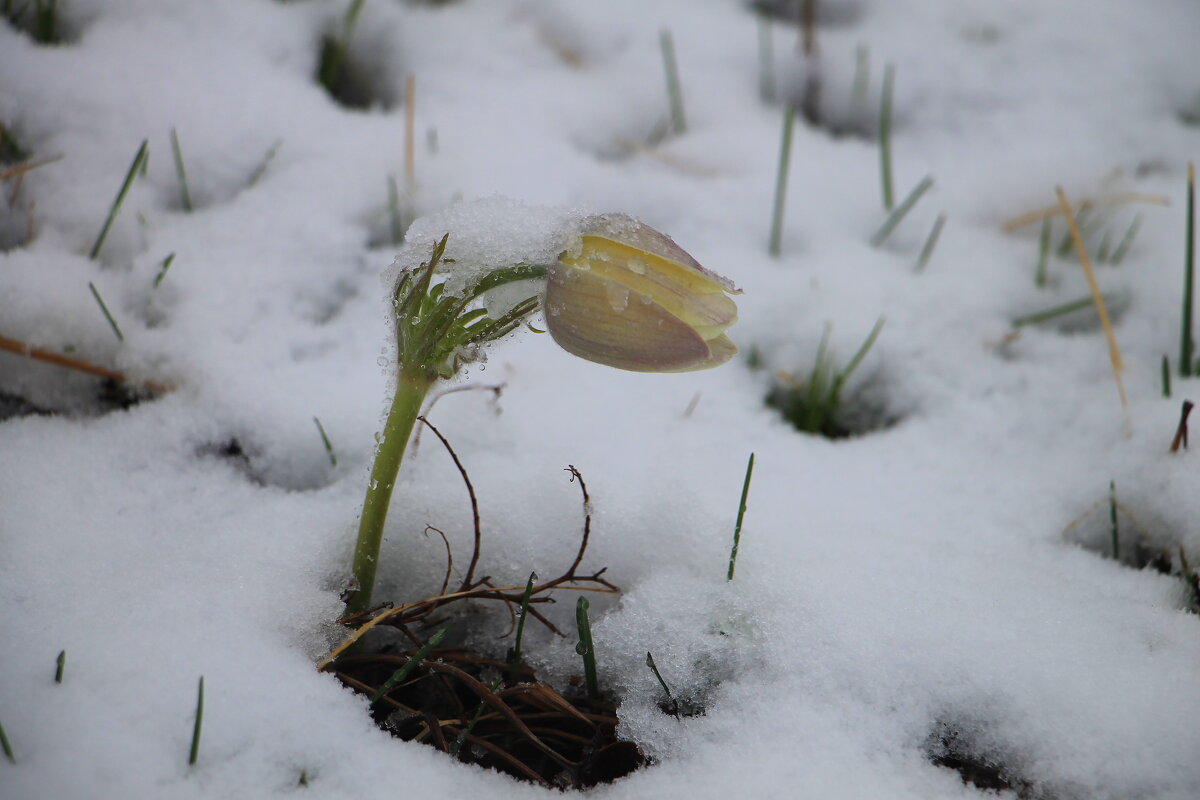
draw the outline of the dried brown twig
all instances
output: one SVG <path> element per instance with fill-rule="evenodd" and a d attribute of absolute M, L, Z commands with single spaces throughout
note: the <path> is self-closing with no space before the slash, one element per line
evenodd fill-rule
<path fill-rule="evenodd" d="M 572 482 L 579 482 L 584 516 L 579 546 L 568 568 L 558 577 L 528 587 L 494 585 L 488 577 L 476 578 L 482 543 L 482 528 L 476 493 L 464 466 L 446 437 L 423 417 L 418 417 L 444 445 L 466 485 L 472 511 L 474 541 L 471 562 L 457 591 L 447 592 L 453 570 L 453 552 L 443 531 L 427 525 L 425 531 L 439 533 L 446 545 L 447 569 L 438 595 L 392 607 L 383 605 L 340 621 L 356 629 L 317 666 L 332 671 L 344 684 L 370 697 L 387 688 L 370 707 L 377 723 L 404 739 L 424 742 L 459 760 L 477 763 L 546 786 L 582 788 L 624 776 L 646 762 L 636 745 L 616 739 L 617 718 L 612 707 L 583 697 L 569 698 L 536 679 L 530 666 L 496 659 L 460 648 L 427 649 L 414 630 L 418 622 L 428 631 L 438 611 L 462 600 L 503 602 L 515 623 L 523 599 L 527 599 L 526 613 L 557 635 L 564 635 L 535 606 L 554 601 L 550 594 L 555 589 L 612 593 L 620 590 L 603 577 L 605 568 L 589 574 L 580 573 L 591 535 L 591 499 L 581 472 L 572 465 L 566 468 Z M 382 624 L 396 628 L 412 646 L 403 653 L 394 645 L 378 653 L 347 650 L 368 631 Z M 392 678 L 400 668 L 408 672 L 398 685 Z M 423 659 L 417 664 L 409 664 L 419 653 Z"/>
<path fill-rule="evenodd" d="M 32 346 L 20 341 L 0 336 L 0 350 L 7 351 L 12 353 L 77 371 L 104 378 L 126 385 L 139 386 L 158 394 L 166 393 L 172 390 L 172 386 L 152 381 L 146 381 L 136 384 L 120 372 L 95 365 L 79 359 Z"/>

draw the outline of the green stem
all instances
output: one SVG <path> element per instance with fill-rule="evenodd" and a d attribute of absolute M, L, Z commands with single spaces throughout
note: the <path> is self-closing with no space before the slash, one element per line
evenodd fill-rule
<path fill-rule="evenodd" d="M 364 502 L 355 549 L 352 572 L 358 588 L 347 603 L 346 614 L 351 615 L 363 612 L 370 607 L 386 517 L 394 484 L 414 425 L 425 397 L 436 379 L 420 373 L 412 374 L 402 368 L 393 400 L 377 450 Z"/>

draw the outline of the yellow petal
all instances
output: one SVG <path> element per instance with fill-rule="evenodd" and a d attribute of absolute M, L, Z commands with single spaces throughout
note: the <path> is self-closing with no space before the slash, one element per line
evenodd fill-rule
<path fill-rule="evenodd" d="M 545 308 L 547 326 L 554 340 L 567 351 L 584 359 L 622 369 L 646 372 L 674 372 L 716 366 L 714 349 L 691 327 L 652 299 L 598 274 L 560 263 L 551 268 L 548 278 Z M 720 336 L 733 349 L 730 353 L 723 344 L 718 345 L 723 360 L 727 360 L 737 350 L 728 339 Z"/>
<path fill-rule="evenodd" d="M 596 275 L 647 297 L 699 333 L 702 339 L 710 339 L 719 335 L 737 321 L 737 305 L 725 293 L 732 290 L 714 274 L 691 264 L 687 264 L 602 236 L 584 235 L 579 254 L 564 254 L 561 263 Z"/>

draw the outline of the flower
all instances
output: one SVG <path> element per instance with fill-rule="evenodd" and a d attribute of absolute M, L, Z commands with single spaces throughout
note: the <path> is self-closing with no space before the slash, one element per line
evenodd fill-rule
<path fill-rule="evenodd" d="M 549 271 L 544 306 L 549 333 L 563 349 L 584 359 L 622 369 L 646 372 L 679 372 L 711 368 L 728 361 L 739 350 L 724 333 L 737 319 L 737 307 L 728 294 L 741 294 L 732 282 L 704 268 L 669 237 L 625 214 L 609 214 L 584 219 L 579 248 L 563 253 Z"/>

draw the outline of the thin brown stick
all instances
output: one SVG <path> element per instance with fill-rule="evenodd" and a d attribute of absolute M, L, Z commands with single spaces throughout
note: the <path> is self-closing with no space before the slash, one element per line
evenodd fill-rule
<path fill-rule="evenodd" d="M 23 162 L 0 172 L 0 182 L 6 181 L 14 177 L 22 178 L 25 174 L 34 169 L 62 160 L 64 156 L 60 154 L 39 160 Z"/>
<path fill-rule="evenodd" d="M 1073 243 L 1086 277 L 1095 307 L 1106 336 L 1112 372 L 1119 394 L 1122 408 L 1127 411 L 1128 403 L 1121 375 L 1123 364 L 1121 355 L 1107 310 L 1096 279 L 1094 271 L 1080 232 L 1063 189 L 1059 186 L 1056 191 L 1061 210 L 1068 224 Z"/>
<path fill-rule="evenodd" d="M 466 736 L 467 741 L 486 750 L 498 758 L 510 764 L 523 775 L 532 781 L 544 785 L 549 785 L 544 778 L 527 765 L 492 743 L 473 735 Z M 342 672 L 335 672 L 336 677 L 348 686 L 368 695 L 374 694 L 375 688 Z M 379 699 L 400 710 L 415 715 L 419 713 L 417 709 L 412 708 L 389 697 L 385 696 Z M 440 725 L 457 738 L 460 729 L 444 722 Z"/>
<path fill-rule="evenodd" d="M 485 684 L 459 668 L 448 664 L 428 660 L 423 664 L 427 669 L 452 675 L 463 683 L 474 693 L 508 720 L 528 741 L 561 766 L 574 772 L 579 765 L 569 760 L 543 742 L 537 735 L 532 732 L 516 712 Z"/>
<path fill-rule="evenodd" d="M 1178 426 L 1170 448 L 1170 453 L 1177 453 L 1181 446 L 1186 450 L 1188 446 L 1188 418 L 1195 405 L 1190 401 L 1184 400 L 1182 404 L 1181 414 Z"/>
<path fill-rule="evenodd" d="M 130 381 L 123 373 L 95 365 L 85 361 L 31 346 L 20 341 L 0 336 L 0 350 L 9 352 L 77 371 L 112 380 L 116 382 L 132 386 L 137 385 Z M 139 385 L 156 393 L 166 393 L 172 390 L 171 386 L 151 381 L 144 381 Z"/>
<path fill-rule="evenodd" d="M 451 457 L 462 478 L 468 492 L 472 513 L 474 537 L 474 544 L 471 560 L 459 591 L 466 590 L 471 587 L 474 576 L 474 571 L 478 563 L 480 556 L 482 536 L 481 531 L 481 522 L 477 499 L 472 483 L 458 456 L 446 438 L 439 430 L 422 415 L 416 418 L 430 429 L 439 439 Z"/>
<path fill-rule="evenodd" d="M 580 547 L 574 561 L 566 574 L 573 576 L 581 563 L 586 551 L 590 537 L 591 515 L 591 507 L 590 498 L 581 472 L 573 465 L 569 465 L 566 469 L 571 475 L 572 483 L 577 479 L 583 496 L 584 524 Z"/>
<path fill-rule="evenodd" d="M 439 591 L 439 595 L 445 594 L 448 587 L 453 567 L 453 559 L 451 546 L 445 533 L 436 527 L 427 524 L 424 532 L 427 536 L 430 530 L 437 533 L 442 539 L 446 549 L 447 561 L 447 566 L 442 585 Z"/>
<path fill-rule="evenodd" d="M 432 393 L 422 412 L 424 416 L 428 417 L 433 408 L 438 401 L 448 395 L 468 391 L 491 391 L 493 396 L 490 402 L 495 408 L 496 415 L 500 413 L 498 402 L 502 392 L 506 387 L 506 383 L 490 385 L 472 384 L 447 388 L 436 393 Z M 415 454 L 419 448 L 423 428 L 416 428 L 413 433 L 412 442 L 410 449 L 411 453 Z"/>

